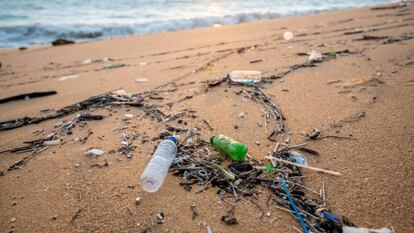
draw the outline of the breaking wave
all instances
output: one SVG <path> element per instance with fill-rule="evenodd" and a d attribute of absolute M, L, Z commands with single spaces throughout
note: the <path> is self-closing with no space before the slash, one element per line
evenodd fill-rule
<path fill-rule="evenodd" d="M 0 47 L 16 47 L 37 44 L 47 44 L 59 37 L 80 41 L 101 39 L 126 36 L 138 34 L 142 35 L 147 34 L 204 27 L 208 27 L 218 24 L 224 25 L 241 23 L 297 15 L 302 15 L 352 7 L 362 5 L 355 0 L 348 0 L 349 4 L 345 5 L 339 5 L 330 0 L 326 0 L 317 5 L 313 3 L 312 7 L 306 6 L 291 7 L 269 4 L 258 9 L 249 9 L 248 5 L 240 6 L 232 5 L 233 9 L 220 13 L 215 12 L 213 17 L 211 12 L 203 12 L 202 7 L 198 6 L 197 10 L 188 17 L 179 16 L 184 14 L 178 14 L 181 6 L 170 6 L 162 5 L 164 11 L 162 10 L 155 12 L 152 6 L 153 11 L 140 9 L 140 12 L 146 12 L 146 14 L 137 14 L 137 11 L 131 10 L 131 12 L 106 9 L 96 9 L 97 6 L 87 8 L 93 13 L 86 15 L 79 15 L 75 9 L 69 10 L 62 16 L 58 14 L 47 15 L 40 19 L 32 18 L 34 14 L 29 10 L 18 13 L 18 11 L 12 13 L 0 11 Z M 41 9 L 41 6 L 33 5 L 25 5 L 26 8 Z M 254 1 L 246 1 L 240 4 L 252 4 L 256 6 Z M 148 5 L 156 4 L 141 0 Z M 367 0 L 366 1 L 375 2 L 378 0 Z M 218 4 L 231 4 L 222 2 Z M 236 12 L 233 14 L 228 14 L 228 12 Z M 265 8 L 269 5 L 273 8 Z M 221 14 L 225 16 L 215 16 Z M 17 8 L 20 6 L 13 6 Z"/>

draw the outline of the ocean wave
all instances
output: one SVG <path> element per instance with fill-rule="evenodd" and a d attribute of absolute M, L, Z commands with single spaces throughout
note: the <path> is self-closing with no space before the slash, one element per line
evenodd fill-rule
<path fill-rule="evenodd" d="M 292 11 L 288 13 L 282 14 L 276 12 L 236 14 L 232 15 L 203 17 L 185 18 L 170 20 L 155 20 L 143 23 L 94 23 L 82 24 L 76 23 L 72 24 L 68 23 L 64 24 L 34 24 L 11 26 L 6 26 L 0 27 L 0 47 L 16 47 L 37 44 L 46 44 L 56 39 L 61 37 L 74 40 L 86 40 L 106 38 L 125 36 L 137 34 L 147 34 L 196 28 L 203 27 L 208 27 L 217 24 L 227 25 L 230 24 L 236 24 L 261 20 L 278 18 L 278 17 L 290 15 L 300 15 L 320 12 L 324 10 L 304 10 L 300 11 Z"/>

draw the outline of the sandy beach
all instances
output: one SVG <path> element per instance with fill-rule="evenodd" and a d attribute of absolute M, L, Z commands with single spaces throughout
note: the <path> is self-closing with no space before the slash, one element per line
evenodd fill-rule
<path fill-rule="evenodd" d="M 322 182 L 326 191 L 326 204 L 333 213 L 345 216 L 358 226 L 372 228 L 391 227 L 398 233 L 411 232 L 414 225 L 414 79 L 414 4 L 398 7 L 373 9 L 369 7 L 249 23 L 128 37 L 58 46 L 34 46 L 21 50 L 14 48 L 0 50 L 0 99 L 29 92 L 56 91 L 54 95 L 0 104 L 0 122 L 19 118 L 40 116 L 98 95 L 121 89 L 129 93 L 143 93 L 145 106 L 153 106 L 169 116 L 183 113 L 180 121 L 172 120 L 167 123 L 177 127 L 195 129 L 206 142 L 213 134 L 223 134 L 242 142 L 249 148 L 249 156 L 266 164 L 266 156 L 274 150 L 276 142 L 268 140 L 271 126 L 264 121 L 263 106 L 251 100 L 244 90 L 249 87 L 222 82 L 215 86 L 209 84 L 224 77 L 233 70 L 259 70 L 269 79 L 261 87 L 279 107 L 284 117 L 290 145 L 306 143 L 308 148 L 318 151 L 319 155 L 306 154 L 308 165 L 340 172 L 340 177 L 304 170 L 306 187 L 319 193 Z M 184 180 L 169 173 L 160 191 L 150 194 L 141 190 L 139 178 L 159 141 L 158 135 L 168 124 L 147 114 L 142 106 L 114 106 L 85 110 L 90 113 L 106 115 L 103 120 L 91 121 L 73 128 L 72 133 L 63 137 L 61 144 L 49 147 L 16 169 L 9 168 L 32 153 L 0 153 L 0 226 L 2 232 L 141 232 L 150 227 L 149 232 L 207 232 L 206 225 L 214 232 L 296 232 L 292 227 L 300 228 L 296 219 L 269 201 L 270 190 L 263 187 L 256 188 L 260 193 L 253 204 L 249 196 L 236 203 L 235 214 L 239 224 L 227 226 L 220 218 L 229 208 L 227 201 L 221 200 L 214 186 L 198 194 L 196 186 L 187 192 L 180 183 Z M 69 115 L 9 130 L 0 130 L 0 151 L 23 146 L 23 142 L 43 138 L 56 129 L 59 122 L 73 119 L 79 111 Z M 119 153 L 120 141 L 125 129 L 138 134 L 133 144 L 136 148 L 129 156 Z M 312 66 L 305 65 L 312 50 L 332 56 Z M 304 134 L 318 128 L 323 134 L 333 136 L 318 140 L 309 140 Z M 84 155 L 89 148 L 101 148 L 105 153 L 95 159 Z M 156 214 L 164 212 L 165 222 L 152 227 Z M 293 32 L 294 38 L 286 41 L 282 34 L 287 31 Z M 191 204 L 197 205 L 198 216 L 192 219 Z M 139 206 L 134 202 L 137 197 L 142 198 Z M 86 136 L 85 142 L 79 142 L 79 137 Z M 125 119 L 125 114 L 132 114 L 132 119 Z M 180 132 L 181 138 L 185 138 L 187 132 Z"/>

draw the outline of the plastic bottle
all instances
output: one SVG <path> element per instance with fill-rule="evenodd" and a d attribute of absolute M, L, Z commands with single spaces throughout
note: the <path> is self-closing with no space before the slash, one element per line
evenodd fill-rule
<path fill-rule="evenodd" d="M 216 151 L 217 151 L 221 154 L 235 161 L 243 161 L 245 158 L 247 151 L 248 150 L 246 146 L 241 143 L 223 135 L 215 135 L 210 138 L 210 141 Z"/>
<path fill-rule="evenodd" d="M 152 158 L 144 170 L 141 176 L 141 186 L 145 191 L 150 192 L 154 192 L 158 191 L 162 184 L 168 172 L 168 170 L 174 159 L 176 155 L 177 151 L 177 146 L 176 144 L 177 140 L 177 136 L 170 136 L 160 142 Z"/>
<path fill-rule="evenodd" d="M 236 71 L 232 71 L 229 75 L 229 78 L 231 82 L 236 83 L 248 85 L 253 85 L 258 83 L 261 82 L 262 74 L 260 71 L 246 70 L 234 70 Z"/>

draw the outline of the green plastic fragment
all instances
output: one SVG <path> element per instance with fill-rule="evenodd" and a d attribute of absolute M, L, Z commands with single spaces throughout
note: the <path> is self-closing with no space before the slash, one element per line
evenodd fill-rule
<path fill-rule="evenodd" d="M 334 51 L 333 51 L 328 54 L 331 55 L 329 56 L 336 57 L 337 53 Z"/>
<path fill-rule="evenodd" d="M 271 172 L 275 169 L 274 168 L 272 164 L 269 164 L 265 166 L 265 170 L 269 172 Z"/>

